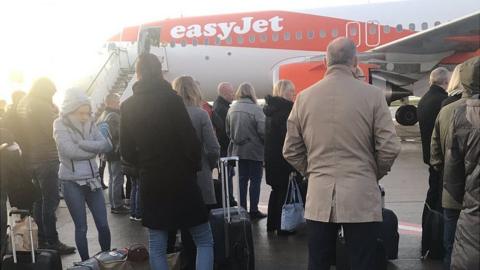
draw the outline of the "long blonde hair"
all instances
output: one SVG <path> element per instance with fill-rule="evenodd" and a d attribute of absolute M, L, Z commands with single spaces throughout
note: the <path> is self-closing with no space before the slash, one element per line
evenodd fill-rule
<path fill-rule="evenodd" d="M 238 99 L 247 98 L 251 100 L 256 104 L 257 103 L 257 99 L 256 94 L 254 88 L 250 83 L 246 82 L 243 82 L 238 88 L 235 94 L 235 97 L 238 101 Z"/>
<path fill-rule="evenodd" d="M 280 80 L 274 85 L 273 92 L 273 96 L 284 97 L 285 97 L 285 93 L 288 91 L 295 91 L 295 88 L 293 83 L 289 80 Z"/>
<path fill-rule="evenodd" d="M 183 100 L 186 106 L 192 106 L 201 107 L 203 100 L 198 85 L 195 81 L 191 76 L 180 76 L 173 80 L 172 87 Z"/>
<path fill-rule="evenodd" d="M 460 64 L 456 66 L 451 75 L 451 76 L 446 92 L 450 95 L 454 93 L 452 92 L 458 92 L 455 90 L 463 90 L 463 87 L 461 83 L 460 76 L 460 70 L 461 64 Z"/>

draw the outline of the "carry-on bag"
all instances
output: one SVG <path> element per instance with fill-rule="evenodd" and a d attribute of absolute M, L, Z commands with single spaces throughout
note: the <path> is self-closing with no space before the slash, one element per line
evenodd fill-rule
<path fill-rule="evenodd" d="M 286 231 L 295 231 L 298 227 L 306 222 L 304 216 L 304 206 L 299 186 L 296 180 L 296 174 L 294 171 L 290 174 L 287 192 L 284 203 L 282 207 L 281 220 L 281 230 Z"/>
<path fill-rule="evenodd" d="M 226 158 L 221 158 L 219 162 L 219 168 L 221 171 L 222 193 L 222 208 L 215 209 L 211 210 L 209 218 L 214 240 L 214 249 L 215 265 L 216 269 L 229 270 L 254 270 L 254 251 L 251 222 L 247 211 L 241 207 L 232 207 L 229 192 L 229 173 L 232 171 L 228 168 L 235 167 L 235 174 L 238 179 L 238 165 L 239 161 L 238 157 L 228 157 Z M 239 182 L 237 178 L 237 184 L 239 194 Z"/>
<path fill-rule="evenodd" d="M 62 270 L 62 266 L 61 259 L 57 251 L 53 250 L 39 249 L 35 250 L 32 225 L 32 219 L 29 211 L 23 210 L 14 210 L 9 213 L 10 216 L 18 214 L 19 215 L 25 215 L 28 221 L 30 244 L 30 251 L 17 251 L 14 236 L 14 226 L 13 222 L 9 225 L 12 254 L 5 257 L 2 263 L 2 269 L 5 270 Z"/>

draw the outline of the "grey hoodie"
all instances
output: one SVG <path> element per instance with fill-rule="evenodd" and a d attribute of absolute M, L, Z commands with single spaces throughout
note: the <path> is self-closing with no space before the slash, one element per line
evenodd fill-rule
<path fill-rule="evenodd" d="M 90 181 L 99 177 L 98 167 L 96 161 L 96 155 L 111 151 L 112 147 L 99 131 L 92 119 L 85 123 L 81 123 L 70 115 L 81 106 L 86 104 L 90 105 L 90 100 L 81 89 L 69 89 L 66 93 L 64 101 L 61 107 L 61 115 L 54 123 L 54 137 L 57 147 L 60 161 L 59 178 L 63 180 L 71 180 L 78 181 L 79 184 L 89 184 Z"/>

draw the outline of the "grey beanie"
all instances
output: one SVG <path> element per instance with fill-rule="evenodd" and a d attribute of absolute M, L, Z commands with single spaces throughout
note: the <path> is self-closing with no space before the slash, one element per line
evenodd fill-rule
<path fill-rule="evenodd" d="M 66 91 L 63 103 L 61 107 L 61 113 L 64 117 L 65 116 L 75 111 L 80 107 L 84 105 L 88 105 L 91 106 L 91 103 L 89 98 L 83 90 L 79 88 L 71 88 Z"/>

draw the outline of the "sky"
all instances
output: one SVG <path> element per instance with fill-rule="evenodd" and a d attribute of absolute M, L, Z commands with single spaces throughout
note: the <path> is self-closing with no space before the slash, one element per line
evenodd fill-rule
<path fill-rule="evenodd" d="M 0 4 L 0 32 L 2 36 L 0 40 L 0 98 L 9 100 L 10 93 L 14 90 L 22 90 L 27 91 L 33 79 L 40 76 L 48 76 L 54 80 L 60 89 L 66 88 L 76 80 L 99 68 L 98 56 L 104 41 L 121 30 L 124 26 L 141 24 L 146 22 L 178 17 L 227 13 L 262 10 L 294 10 L 299 11 L 328 6 L 384 2 L 392 0 L 248 0 L 235 1 L 215 0 L 177 0 L 173 1 L 131 0 L 1 0 Z"/>

